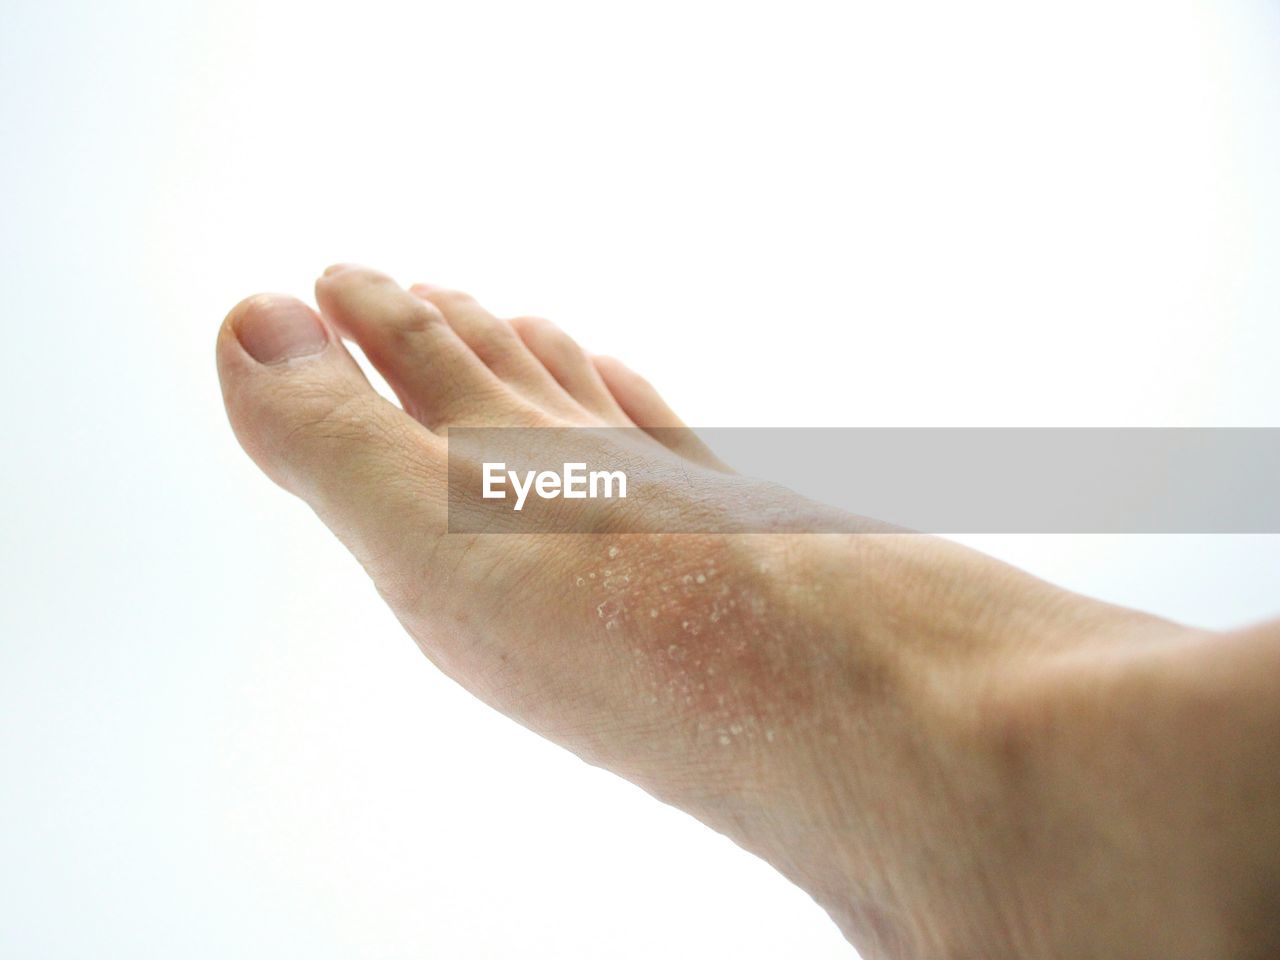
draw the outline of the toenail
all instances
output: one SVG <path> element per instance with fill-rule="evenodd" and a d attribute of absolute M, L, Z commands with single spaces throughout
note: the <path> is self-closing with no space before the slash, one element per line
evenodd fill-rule
<path fill-rule="evenodd" d="M 336 263 L 329 266 L 323 271 L 323 276 L 327 277 L 352 268 L 356 267 L 356 264 L 342 262 L 344 263 Z"/>
<path fill-rule="evenodd" d="M 328 334 L 312 310 L 300 302 L 289 298 L 264 296 L 252 298 L 242 304 L 232 322 L 233 329 L 242 346 L 254 359 L 263 364 L 275 364 L 316 355 L 328 344 Z"/>

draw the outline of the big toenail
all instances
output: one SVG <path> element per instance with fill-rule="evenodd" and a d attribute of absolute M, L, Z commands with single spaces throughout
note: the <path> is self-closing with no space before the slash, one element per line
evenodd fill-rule
<path fill-rule="evenodd" d="M 233 322 L 234 331 L 242 346 L 254 359 L 263 364 L 275 364 L 316 355 L 328 344 L 328 334 L 313 312 L 302 303 L 291 299 L 263 297 L 248 301 Z"/>

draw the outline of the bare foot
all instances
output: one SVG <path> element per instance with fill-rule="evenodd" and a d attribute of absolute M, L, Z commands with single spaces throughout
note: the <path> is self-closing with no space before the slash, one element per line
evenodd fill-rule
<path fill-rule="evenodd" d="M 1067 593 L 946 541 L 916 535 L 672 535 L 631 515 L 626 535 L 446 535 L 448 463 L 443 429 L 452 426 L 681 426 L 680 421 L 645 381 L 615 361 L 590 356 L 545 320 L 496 318 L 465 294 L 422 285 L 409 291 L 368 268 L 339 265 L 316 282 L 322 318 L 298 300 L 269 294 L 246 299 L 230 313 L 219 335 L 218 363 L 229 416 L 241 444 L 271 478 L 306 501 L 357 556 L 426 656 L 496 709 L 687 811 L 766 859 L 819 900 L 867 957 L 1262 957 L 1280 953 L 1280 714 L 1274 694 L 1280 647 L 1274 628 L 1218 638 Z M 724 466 L 689 433 L 658 433 L 641 456 L 727 476 Z M 373 392 L 339 337 L 353 338 L 396 390 L 403 410 Z"/>

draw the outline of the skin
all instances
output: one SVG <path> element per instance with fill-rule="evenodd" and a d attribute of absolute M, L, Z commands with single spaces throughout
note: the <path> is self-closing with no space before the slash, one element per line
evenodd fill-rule
<path fill-rule="evenodd" d="M 448 426 L 619 426 L 655 431 L 627 456 L 651 473 L 666 510 L 692 509 L 672 469 L 701 471 L 738 495 L 752 489 L 686 431 L 650 385 L 616 360 L 591 356 L 545 319 L 497 319 L 466 294 L 427 285 L 407 289 L 367 268 L 338 264 L 316 282 L 318 314 L 295 298 L 252 296 L 232 309 L 218 334 L 218 368 L 230 421 L 243 447 L 271 479 L 307 501 L 364 566 L 409 633 L 433 662 L 484 701 L 595 764 L 610 768 L 758 854 L 814 896 L 867 958 L 1134 957 L 1276 957 L 1280 944 L 1280 630 L 1272 624 L 1221 635 L 1197 630 L 1072 594 L 947 541 L 919 535 L 786 533 L 789 520 L 810 508 L 762 486 L 758 506 L 777 519 L 778 534 L 662 534 L 652 501 L 631 510 L 625 533 L 446 535 Z M 395 390 L 399 407 L 376 394 L 342 344 L 354 339 Z M 607 505 L 579 500 L 587 519 L 608 530 Z"/>

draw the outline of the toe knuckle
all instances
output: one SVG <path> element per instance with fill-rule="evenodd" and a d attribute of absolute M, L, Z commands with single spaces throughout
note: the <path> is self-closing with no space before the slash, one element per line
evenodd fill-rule
<path fill-rule="evenodd" d="M 411 338 L 443 323 L 444 319 L 439 309 L 433 304 L 428 302 L 403 300 L 399 301 L 395 309 L 388 311 L 386 320 L 388 328 L 397 336 Z"/>

